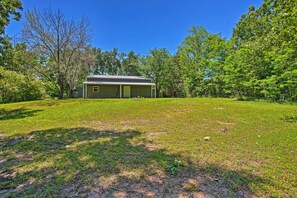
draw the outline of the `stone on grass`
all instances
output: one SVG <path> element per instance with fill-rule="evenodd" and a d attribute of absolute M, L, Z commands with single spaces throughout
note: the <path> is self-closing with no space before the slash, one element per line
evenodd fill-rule
<path fill-rule="evenodd" d="M 205 136 L 204 139 L 206 141 L 210 141 L 210 137 L 209 136 Z"/>

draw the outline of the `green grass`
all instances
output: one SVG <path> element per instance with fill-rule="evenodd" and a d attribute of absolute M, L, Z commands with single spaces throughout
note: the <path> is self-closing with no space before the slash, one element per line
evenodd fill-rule
<path fill-rule="evenodd" d="M 122 192 L 130 195 L 159 197 L 164 196 L 189 195 L 195 193 L 206 195 L 234 197 L 246 196 L 267 197 L 297 197 L 297 106 L 276 104 L 261 102 L 245 102 L 233 100 L 204 98 L 202 99 L 145 99 L 139 100 L 129 99 L 125 100 L 111 99 L 80 99 L 59 101 L 49 100 L 0 105 L 0 197 L 18 196 L 99 196 L 103 197 L 120 196 Z M 165 167 L 173 167 L 175 160 L 180 160 L 184 166 L 179 166 L 177 174 L 171 174 Z M 204 140 L 204 136 L 210 136 L 209 142 Z"/>

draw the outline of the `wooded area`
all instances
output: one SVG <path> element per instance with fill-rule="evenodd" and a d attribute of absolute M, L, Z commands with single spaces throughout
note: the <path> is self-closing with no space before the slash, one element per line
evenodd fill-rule
<path fill-rule="evenodd" d="M 79 21 L 75 21 L 65 16 L 59 11 L 48 9 L 43 11 L 35 10 L 22 13 L 22 3 L 18 0 L 2 0 L 0 4 L 1 19 L 0 24 L 0 102 L 12 102 L 39 99 L 45 97 L 72 98 L 75 90 L 80 87 L 88 74 L 129 75 L 143 76 L 151 78 L 156 83 L 157 97 L 235 97 L 240 99 L 249 100 L 263 99 L 276 102 L 297 101 L 297 2 L 293 0 L 265 0 L 259 8 L 250 7 L 248 13 L 242 15 L 235 27 L 231 38 L 227 39 L 218 34 L 209 33 L 203 26 L 194 26 L 188 31 L 188 35 L 178 47 L 176 54 L 172 54 L 166 49 L 152 49 L 147 56 L 142 56 L 133 51 L 128 53 L 121 52 L 116 48 L 110 51 L 104 51 L 99 48 L 91 46 L 90 22 L 82 17 Z M 5 27 L 9 24 L 11 15 L 15 20 L 20 20 L 21 14 L 26 18 L 22 34 L 22 43 L 12 43 L 12 39 L 5 33 Z"/>

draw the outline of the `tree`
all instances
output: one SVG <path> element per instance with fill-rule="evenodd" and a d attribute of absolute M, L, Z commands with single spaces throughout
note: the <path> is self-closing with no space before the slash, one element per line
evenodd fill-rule
<path fill-rule="evenodd" d="M 121 72 L 122 75 L 133 76 L 139 76 L 141 75 L 139 59 L 139 55 L 137 55 L 133 52 L 135 51 L 130 51 L 126 57 L 126 54 L 122 55 L 122 57 Z"/>
<path fill-rule="evenodd" d="M 117 48 L 112 49 L 114 50 L 108 51 L 102 51 L 100 48 L 94 49 L 96 55 L 94 67 L 90 69 L 94 74 L 107 75 L 105 74 L 112 75 L 118 75 L 137 76 L 141 76 L 140 60 L 140 56 L 134 53 L 134 51 L 130 51 L 128 54 L 124 53 L 120 53 Z"/>
<path fill-rule="evenodd" d="M 253 7 L 249 9 L 248 13 L 242 16 L 233 31 L 233 35 L 229 42 L 230 44 L 230 53 L 225 64 L 227 72 L 226 79 L 228 80 L 229 90 L 231 94 L 244 98 L 249 98 L 253 99 L 262 98 L 268 99 L 273 101 L 288 100 L 296 100 L 296 96 L 297 78 L 295 74 L 297 70 L 297 50 L 296 46 L 297 40 L 297 22 L 296 18 L 297 14 L 297 2 L 293 0 L 275 1 L 277 0 L 265 0 L 263 4 L 257 9 Z"/>
<path fill-rule="evenodd" d="M 6 62 L 5 58 L 10 58 L 4 56 L 7 55 L 7 51 L 11 50 L 12 49 L 12 45 L 10 41 L 11 39 L 6 35 L 5 34 L 5 27 L 10 23 L 10 19 L 13 15 L 13 19 L 19 21 L 21 17 L 22 4 L 19 0 L 1 0 L 0 3 L 0 65 L 4 66 L 3 65 L 3 63 Z"/>
<path fill-rule="evenodd" d="M 94 63 L 93 68 L 91 68 L 92 73 L 95 74 L 101 74 L 101 75 L 106 73 L 106 68 L 104 66 L 103 56 L 103 52 L 101 48 L 94 48 L 93 50 L 96 56 L 95 55 L 95 59 Z"/>
<path fill-rule="evenodd" d="M 189 34 L 184 40 L 179 48 L 178 52 L 180 57 L 179 59 L 183 69 L 183 78 L 188 91 L 188 95 L 193 96 L 223 96 L 223 86 L 224 64 L 227 52 L 226 47 L 225 40 L 221 38 L 219 34 L 212 34 L 208 32 L 204 27 L 198 26 L 194 26 L 189 30 Z"/>
<path fill-rule="evenodd" d="M 168 73 L 169 61 L 171 56 L 167 49 L 163 48 L 159 49 L 156 49 L 150 50 L 150 54 L 146 57 L 145 64 L 144 72 L 146 76 L 152 78 L 154 83 L 156 84 L 156 96 L 159 97 L 161 96 L 161 92 L 164 87 L 166 81 L 166 77 Z"/>
<path fill-rule="evenodd" d="M 0 3 L 0 35 L 4 34 L 5 32 L 5 28 L 10 22 L 10 17 L 12 16 L 14 20 L 19 21 L 21 17 L 21 13 L 20 12 L 22 9 L 22 4 L 20 0 L 1 0 Z M 2 41 L 2 36 L 1 39 Z"/>
<path fill-rule="evenodd" d="M 82 86 L 86 76 L 88 75 L 93 64 L 95 59 L 95 55 L 94 51 L 90 48 L 85 48 L 85 49 L 78 51 L 73 54 L 71 59 L 69 63 L 68 71 L 66 77 L 66 81 L 68 82 L 69 90 L 69 97 L 72 98 L 74 97 L 74 91 L 77 87 Z"/>
<path fill-rule="evenodd" d="M 72 58 L 79 51 L 81 51 L 88 47 L 91 37 L 89 32 L 89 23 L 85 18 L 81 18 L 78 22 L 68 19 L 62 14 L 60 10 L 56 11 L 52 11 L 51 9 L 47 9 L 43 12 L 40 12 L 35 9 L 26 13 L 26 20 L 23 31 L 23 38 L 32 51 L 39 53 L 41 57 L 45 57 L 50 64 L 45 64 L 44 68 L 37 70 L 43 79 L 51 82 L 59 91 L 59 98 L 62 99 L 64 95 L 67 83 L 67 77 L 70 71 Z"/>
<path fill-rule="evenodd" d="M 164 86 L 163 91 L 164 89 L 164 96 L 169 97 L 185 97 L 186 95 L 186 91 L 183 80 L 183 72 L 182 67 L 180 63 L 180 58 L 179 53 L 176 54 L 170 57 L 168 67 L 167 75 L 164 76 L 165 80 Z"/>
<path fill-rule="evenodd" d="M 120 56 L 121 54 L 119 53 L 117 48 L 115 48 L 111 51 L 103 51 L 99 48 L 97 49 L 95 49 L 96 56 L 94 68 L 92 69 L 94 73 L 94 74 L 107 75 L 105 74 L 112 75 L 119 75 L 121 72 L 121 63 Z"/>
<path fill-rule="evenodd" d="M 17 72 L 28 76 L 32 76 L 36 74 L 36 69 L 40 68 L 42 60 L 40 60 L 38 56 L 34 53 L 28 51 L 25 43 L 19 43 L 14 46 L 9 42 L 3 50 L 2 52 L 2 56 L 0 56 L 0 65 L 4 67 L 4 69 Z"/>

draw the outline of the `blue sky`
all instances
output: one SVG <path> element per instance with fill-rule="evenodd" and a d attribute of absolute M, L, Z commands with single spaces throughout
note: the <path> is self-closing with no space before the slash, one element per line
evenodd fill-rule
<path fill-rule="evenodd" d="M 203 25 L 210 33 L 222 33 L 223 37 L 229 38 L 236 23 L 239 20 L 240 16 L 248 11 L 248 7 L 253 5 L 257 7 L 261 5 L 262 0 L 164 0 L 44 0 L 40 1 L 36 0 L 22 0 L 24 9 L 24 12 L 35 7 L 40 10 L 50 7 L 53 9 L 60 9 L 67 17 L 77 19 L 82 16 L 89 18 L 91 22 L 91 29 L 93 36 L 92 45 L 107 50 L 117 48 L 121 51 L 127 52 L 133 50 L 137 53 L 144 55 L 148 53 L 149 49 L 165 47 L 172 53 L 176 52 L 177 47 L 187 35 L 187 30 L 196 25 Z M 25 19 L 23 14 L 23 19 L 19 22 L 13 22 L 6 28 L 6 33 L 12 37 L 20 37 L 22 25 Z"/>

